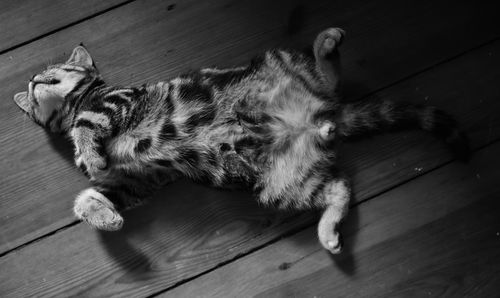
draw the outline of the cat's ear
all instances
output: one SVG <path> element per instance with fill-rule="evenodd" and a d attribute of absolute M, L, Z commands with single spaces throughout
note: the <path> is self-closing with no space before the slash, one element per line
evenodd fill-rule
<path fill-rule="evenodd" d="M 14 95 L 14 100 L 17 105 L 24 111 L 26 112 L 30 112 L 31 106 L 31 105 L 28 98 L 28 92 L 24 91 L 25 92 L 20 92 Z"/>
<path fill-rule="evenodd" d="M 73 64 L 91 67 L 94 67 L 94 63 L 93 60 L 87 50 L 81 45 L 75 47 L 70 57 L 66 63 L 67 64 Z"/>

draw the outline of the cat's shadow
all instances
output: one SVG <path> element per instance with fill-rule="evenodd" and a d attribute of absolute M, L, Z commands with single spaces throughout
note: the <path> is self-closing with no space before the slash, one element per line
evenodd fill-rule
<path fill-rule="evenodd" d="M 66 137 L 61 134 L 57 133 L 53 133 L 46 130 L 44 130 L 46 134 L 49 144 L 62 156 L 65 161 L 66 162 L 71 164 L 74 165 L 74 148 L 72 142 Z"/>
<path fill-rule="evenodd" d="M 125 225 L 122 230 L 115 232 L 97 232 L 106 252 L 127 274 L 121 278 L 130 278 L 134 280 L 144 280 L 156 274 L 154 268 L 162 264 L 162 270 L 176 270 L 186 262 L 194 261 L 197 255 L 203 256 L 210 261 L 196 260 L 202 269 L 214 268 L 213 258 L 219 257 L 221 246 L 229 251 L 236 250 L 248 250 L 254 248 L 256 241 L 252 239 L 289 229 L 283 226 L 295 220 L 296 213 L 281 212 L 259 206 L 247 191 L 233 191 L 213 189 L 187 181 L 179 181 L 163 188 L 146 205 L 124 212 Z M 348 232 L 345 236 L 344 250 L 341 255 L 331 257 L 333 266 L 348 275 L 354 274 L 356 265 L 350 250 L 355 242 L 355 233 Z M 341 231 L 356 231 L 357 211 L 354 207 Z M 319 214 L 311 212 L 299 215 L 306 219 L 298 221 L 316 227 Z M 320 248 L 316 238 L 316 229 L 313 228 L 314 240 Z M 294 245 L 311 245 L 306 243 L 294 242 Z M 295 238 L 293 234 L 287 237 Z M 321 253 L 329 254 L 326 250 Z M 299 225 L 298 230 L 302 230 Z"/>
<path fill-rule="evenodd" d="M 252 198 L 249 192 L 242 190 L 232 191 L 215 189 L 183 180 L 171 184 L 163 188 L 150 200 L 143 206 L 127 211 L 123 213 L 125 221 L 124 227 L 119 232 L 98 232 L 101 240 L 109 256 L 132 276 L 141 279 L 153 272 L 152 268 L 159 262 L 167 267 L 171 266 L 176 269 L 187 259 L 191 259 L 198 254 L 203 254 L 210 259 L 220 253 L 220 247 L 223 246 L 230 250 L 242 245 L 252 246 L 252 242 L 242 243 L 248 241 L 248 234 L 258 235 L 281 218 L 280 214 L 259 206 Z M 216 264 L 207 263 L 206 266 L 212 266 Z"/>

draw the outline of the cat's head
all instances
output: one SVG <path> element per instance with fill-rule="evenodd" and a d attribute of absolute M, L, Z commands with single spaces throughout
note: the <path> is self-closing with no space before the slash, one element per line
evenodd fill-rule
<path fill-rule="evenodd" d="M 73 51 L 70 57 L 65 63 L 50 65 L 42 72 L 33 76 L 29 82 L 27 91 L 18 93 L 14 96 L 14 100 L 19 107 L 24 111 L 37 123 L 45 127 L 50 127 L 53 131 L 58 129 L 49 123 L 61 112 L 65 102 L 78 95 L 78 91 L 87 83 L 99 78 L 99 74 L 90 55 L 83 46 L 77 46 Z"/>

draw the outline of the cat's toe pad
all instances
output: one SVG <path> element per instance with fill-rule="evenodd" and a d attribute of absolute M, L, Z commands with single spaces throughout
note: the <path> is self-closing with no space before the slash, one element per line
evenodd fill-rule
<path fill-rule="evenodd" d="M 319 37 L 321 43 L 320 52 L 319 52 L 321 56 L 326 56 L 329 54 L 340 45 L 342 41 L 345 34 L 345 31 L 339 28 L 329 28 L 321 33 Z"/>
<path fill-rule="evenodd" d="M 328 235 L 322 235 L 325 237 L 320 237 L 320 241 L 324 248 L 328 250 L 333 254 L 337 254 L 341 253 L 343 245 L 342 246 L 342 241 L 341 234 L 338 232 L 334 232 Z"/>
<path fill-rule="evenodd" d="M 345 32 L 343 29 L 339 28 L 330 28 L 326 30 L 326 32 L 330 38 L 334 39 L 337 43 L 341 42 L 344 36 L 345 36 Z"/>
<path fill-rule="evenodd" d="M 89 189 L 83 191 L 75 200 L 74 211 L 76 217 L 84 221 L 92 227 L 101 230 L 113 231 L 118 230 L 123 226 L 123 219 L 113 206 L 113 205 L 105 196 L 90 187 Z"/>

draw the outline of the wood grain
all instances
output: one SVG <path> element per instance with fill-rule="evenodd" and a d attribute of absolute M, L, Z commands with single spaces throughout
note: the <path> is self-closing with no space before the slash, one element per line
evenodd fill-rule
<path fill-rule="evenodd" d="M 315 220 L 312 214 L 295 215 L 275 213 L 256 205 L 245 192 L 229 192 L 214 190 L 187 182 L 180 182 L 166 188 L 148 205 L 125 214 L 126 223 L 123 231 L 116 233 L 97 233 L 82 225 L 71 227 L 7 255 L 0 259 L 0 266 L 6 269 L 0 279 L 0 295 L 27 295 L 35 293 L 48 295 L 131 296 L 145 296 L 175 285 L 185 279 L 200 274 L 285 234 L 311 224 Z M 498 52 L 500 42 L 496 42 L 393 86 L 379 94 L 393 99 L 402 95 L 413 101 L 423 101 L 428 96 L 427 101 L 447 108 L 460 119 L 471 136 L 475 147 L 481 146 L 500 137 L 500 124 L 495 116 L 499 108 L 500 87 L 495 83 L 500 73 L 500 57 L 489 54 Z M 346 146 L 343 151 L 349 171 L 358 173 L 354 176 L 357 200 L 362 200 L 450 160 L 450 156 L 439 142 L 435 142 L 430 136 L 408 133 L 388 136 Z M 308 241 L 295 243 L 299 248 L 303 245 L 318 249 L 314 231 L 308 230 Z M 440 188 L 428 186 L 414 191 L 416 196 L 427 196 L 429 190 Z M 374 210 L 373 215 L 383 209 L 399 214 L 399 209 L 386 205 Z M 474 177 L 481 172 L 466 166 L 464 172 Z M 396 220 L 385 223 L 384 229 L 400 226 Z M 452 206 L 447 205 L 437 211 L 451 211 Z M 416 92 L 416 86 L 426 94 Z M 351 221 L 357 217 L 353 212 Z M 414 169 L 422 166 L 421 172 Z M 480 98 L 472 97 L 476 93 Z M 447 180 L 443 173 L 442 180 Z M 440 78 L 440 84 L 435 83 Z"/>
<path fill-rule="evenodd" d="M 70 147 L 45 134 L 41 129 L 23 117 L 10 99 L 14 93 L 25 88 L 27 78 L 43 67 L 46 61 L 58 61 L 64 58 L 75 45 L 83 41 L 94 55 L 103 74 L 113 83 L 127 84 L 168 78 L 188 69 L 215 64 L 226 66 L 245 62 L 256 53 L 267 47 L 309 43 L 319 30 L 332 25 L 342 26 L 350 32 L 343 50 L 346 80 L 346 93 L 352 98 L 370 92 L 499 36 L 498 18 L 487 2 L 480 6 L 468 2 L 444 1 L 418 1 L 403 3 L 393 0 L 381 6 L 377 1 L 353 1 L 340 5 L 336 2 L 316 0 L 302 3 L 304 10 L 303 25 L 296 34 L 289 34 L 289 13 L 301 3 L 285 1 L 254 1 L 245 3 L 222 0 L 177 3 L 172 10 L 172 1 L 145 0 L 132 3 L 27 45 L 0 57 L 1 89 L 0 115 L 3 125 L 0 140 L 3 146 L 0 167 L 4 169 L 0 175 L 1 194 L 0 205 L 0 253 L 8 250 L 72 222 L 71 208 L 73 195 L 86 185 L 85 177 L 72 167 Z M 349 154 L 362 162 L 369 161 L 367 165 L 386 170 L 385 175 L 406 178 L 416 175 L 413 167 L 417 162 L 425 168 L 435 163 L 419 159 L 416 153 L 424 151 L 423 146 L 433 146 L 429 150 L 441 147 L 430 145 L 433 141 L 422 137 L 403 140 L 404 135 L 399 135 L 397 142 L 382 137 L 379 155 L 360 149 Z M 393 154 L 406 151 L 410 153 L 393 168 Z M 447 15 L 446 22 L 441 17 L 445 11 Z M 414 145 L 425 139 L 424 145 Z M 358 172 L 355 164 L 351 172 Z"/>
<path fill-rule="evenodd" d="M 95 0 L 86 1 L 70 0 L 58 0 L 54 1 L 48 0 L 30 0 L 26 1 L 8 0 L 1 2 L 0 17 L 0 52 L 31 40 L 45 34 L 78 21 L 127 1 L 123 0 L 109 0 L 105 1 Z"/>
<path fill-rule="evenodd" d="M 347 252 L 333 258 L 317 243 L 313 227 L 273 244 L 165 293 L 159 297 L 377 297 L 495 297 L 500 289 L 500 199 L 500 187 L 498 183 L 500 158 L 500 143 L 495 144 L 479 151 L 469 165 L 453 163 L 414 180 L 352 209 L 351 214 L 344 226 Z"/>

